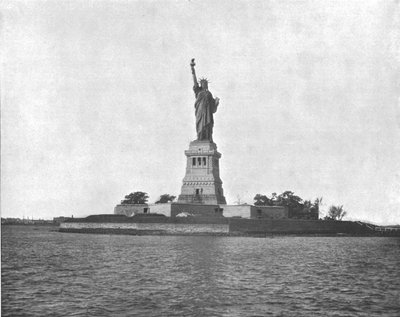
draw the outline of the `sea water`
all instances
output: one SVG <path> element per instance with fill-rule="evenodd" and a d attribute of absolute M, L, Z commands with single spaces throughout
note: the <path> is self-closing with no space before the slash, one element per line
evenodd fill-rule
<path fill-rule="evenodd" d="M 132 236 L 58 233 L 55 227 L 23 226 L 2 226 L 2 316 L 400 316 L 400 239 L 385 237 L 307 237 L 281 236 L 262 238 L 190 236 Z"/>

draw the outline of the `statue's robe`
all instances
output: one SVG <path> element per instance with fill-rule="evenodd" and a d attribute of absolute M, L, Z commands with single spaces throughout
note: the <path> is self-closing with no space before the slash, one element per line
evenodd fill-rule
<path fill-rule="evenodd" d="M 216 111 L 218 106 L 215 101 L 211 93 L 208 89 L 204 89 L 198 86 L 194 86 L 194 90 L 196 98 L 195 105 L 196 124 L 197 138 L 199 140 L 208 140 L 212 142 L 213 125 L 214 125 L 213 115 Z"/>

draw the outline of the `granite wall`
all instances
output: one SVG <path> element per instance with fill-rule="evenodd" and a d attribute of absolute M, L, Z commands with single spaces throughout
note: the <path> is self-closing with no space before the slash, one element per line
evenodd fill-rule
<path fill-rule="evenodd" d="M 245 218 L 266 219 L 288 219 L 288 208 L 284 206 L 265 206 L 243 205 L 220 205 L 221 208 L 223 208 L 223 213 L 224 217 L 238 217 Z"/>
<path fill-rule="evenodd" d="M 242 205 L 220 205 L 200 204 L 178 203 L 166 203 L 162 204 L 142 204 L 122 205 L 124 204 L 117 205 L 114 209 L 114 214 L 119 215 L 124 215 L 131 217 L 134 215 L 146 213 L 162 214 L 168 217 L 175 217 L 180 213 L 185 212 L 192 215 L 206 217 L 235 217 L 250 218 L 273 219 L 283 219 L 288 218 L 288 212 L 287 207 L 279 206 L 264 206 Z"/>
<path fill-rule="evenodd" d="M 145 213 L 149 212 L 149 208 L 148 204 L 118 204 L 114 209 L 114 214 L 121 215 L 125 215 L 129 217 L 139 213 Z"/>
<path fill-rule="evenodd" d="M 221 205 L 219 206 L 223 209 L 223 213 L 224 217 L 233 217 L 250 218 L 250 215 L 251 205 Z"/>
<path fill-rule="evenodd" d="M 358 222 L 340 221 L 306 220 L 284 219 L 273 220 L 263 219 L 245 219 L 218 217 L 175 217 L 171 218 L 162 216 L 154 217 L 149 216 L 133 217 L 128 217 L 116 215 L 102 215 L 98 216 L 91 216 L 79 219 L 78 218 L 72 219 L 60 224 L 60 231 L 69 232 L 120 234 L 189 234 L 229 235 L 238 236 L 276 234 L 311 234 L 334 235 L 339 233 L 354 235 L 363 235 L 370 234 L 374 231 Z"/>
<path fill-rule="evenodd" d="M 249 234 L 262 233 L 298 234 L 335 234 L 339 233 L 356 234 L 363 234 L 369 232 L 365 227 L 355 222 L 343 221 L 333 221 L 311 220 L 294 220 L 290 219 L 274 220 L 252 219 L 230 219 L 229 223 L 230 233 L 237 233 Z"/>
<path fill-rule="evenodd" d="M 171 217 L 171 203 L 161 203 L 159 204 L 151 204 L 149 205 L 150 211 L 150 213 L 162 214 L 168 217 Z"/>
<path fill-rule="evenodd" d="M 119 230 L 122 232 L 125 230 L 131 233 L 140 233 L 142 232 L 150 234 L 153 232 L 157 233 L 172 234 L 229 234 L 229 225 L 226 223 L 215 224 L 205 223 L 94 223 L 68 222 L 60 224 L 60 231 L 89 232 L 101 231 L 105 229 L 114 230 Z"/>
<path fill-rule="evenodd" d="M 183 212 L 185 212 L 192 215 L 206 217 L 222 217 L 222 213 L 221 209 L 219 205 L 214 205 L 196 204 L 176 203 L 172 203 L 171 206 L 171 217 L 174 217 Z"/>
<path fill-rule="evenodd" d="M 289 214 L 289 212 L 288 207 L 284 206 L 251 206 L 250 214 L 250 218 L 257 219 L 287 219 Z"/>

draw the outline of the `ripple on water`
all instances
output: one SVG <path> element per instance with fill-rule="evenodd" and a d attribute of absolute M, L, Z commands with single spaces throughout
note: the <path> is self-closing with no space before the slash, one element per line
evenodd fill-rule
<path fill-rule="evenodd" d="M 34 230 L 30 227 L 2 226 L 2 316 L 236 316 L 398 316 L 400 308 L 399 300 L 400 280 L 398 272 L 400 261 L 400 242 L 399 238 L 321 237 L 282 237 L 261 239 L 218 237 L 185 237 L 86 235 L 53 232 L 46 228 Z"/>

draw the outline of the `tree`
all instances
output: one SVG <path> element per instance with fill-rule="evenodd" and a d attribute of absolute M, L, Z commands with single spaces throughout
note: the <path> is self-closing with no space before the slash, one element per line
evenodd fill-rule
<path fill-rule="evenodd" d="M 288 206 L 289 208 L 294 209 L 299 207 L 303 207 L 302 200 L 299 196 L 294 195 L 294 192 L 290 191 L 286 191 L 281 194 L 275 197 L 275 204 L 278 205 Z"/>
<path fill-rule="evenodd" d="M 331 205 L 328 211 L 328 216 L 325 217 L 325 219 L 330 220 L 342 220 L 344 216 L 348 215 L 347 214 L 347 212 L 343 209 L 343 205 L 339 206 L 337 206 Z"/>
<path fill-rule="evenodd" d="M 303 199 L 298 196 L 295 195 L 294 192 L 290 191 L 286 191 L 279 195 L 276 195 L 276 193 L 273 193 L 273 205 L 278 206 L 284 206 L 288 207 L 289 215 L 290 218 L 304 218 L 303 214 L 304 206 Z"/>
<path fill-rule="evenodd" d="M 305 200 L 303 204 L 303 211 L 306 212 L 311 212 L 311 211 L 313 207 L 313 203 L 312 205 L 311 200 Z"/>
<path fill-rule="evenodd" d="M 121 204 L 146 204 L 149 197 L 147 193 L 138 191 L 136 192 L 130 193 L 130 194 L 125 196 L 125 199 L 121 201 Z"/>
<path fill-rule="evenodd" d="M 318 197 L 314 200 L 314 204 L 313 205 L 315 209 L 316 207 L 316 209 L 319 213 L 319 208 L 322 204 L 323 197 Z"/>
<path fill-rule="evenodd" d="M 273 202 L 272 199 L 268 198 L 266 195 L 256 194 L 256 196 L 254 198 L 254 205 L 257 206 L 273 206 Z"/>
<path fill-rule="evenodd" d="M 304 219 L 318 219 L 319 213 L 319 206 L 323 198 L 317 198 L 313 203 L 311 200 L 307 200 L 303 201 L 303 199 L 296 195 L 291 191 L 284 191 L 282 194 L 278 195 L 276 193 L 272 193 L 271 198 L 265 195 L 257 194 L 254 198 L 254 205 L 259 206 L 287 206 L 289 214 L 289 218 Z"/>
<path fill-rule="evenodd" d="M 171 195 L 167 194 L 164 194 L 160 196 L 159 200 L 154 203 L 158 204 L 163 203 L 173 202 L 176 197 L 176 196 Z"/>

